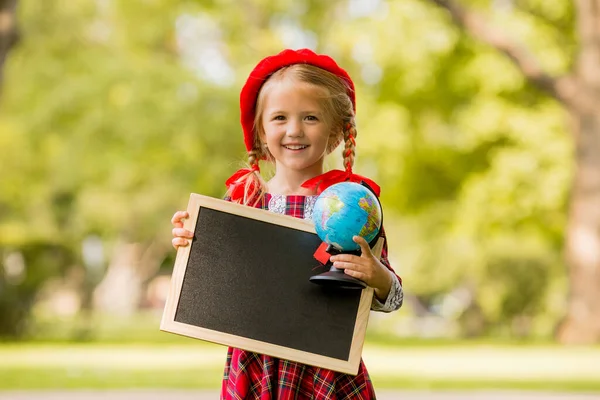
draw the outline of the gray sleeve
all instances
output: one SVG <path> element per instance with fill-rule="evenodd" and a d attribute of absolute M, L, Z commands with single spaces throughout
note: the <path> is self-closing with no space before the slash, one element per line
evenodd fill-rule
<path fill-rule="evenodd" d="M 403 302 L 403 290 L 401 285 L 398 279 L 395 274 L 392 274 L 393 277 L 392 284 L 390 291 L 386 300 L 384 303 L 380 302 L 374 294 L 371 307 L 372 311 L 389 312 L 397 310 L 400 308 Z"/>

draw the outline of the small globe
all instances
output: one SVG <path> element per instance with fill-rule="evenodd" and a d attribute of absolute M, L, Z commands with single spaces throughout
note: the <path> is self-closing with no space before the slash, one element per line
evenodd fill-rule
<path fill-rule="evenodd" d="M 358 183 L 342 182 L 333 185 L 324 190 L 318 197 L 315 203 L 312 216 L 316 232 L 322 241 L 332 246 L 339 251 L 355 251 L 361 247 L 352 240 L 353 236 L 362 236 L 369 244 L 377 235 L 381 227 L 382 217 L 381 205 L 375 195 L 366 187 Z"/>

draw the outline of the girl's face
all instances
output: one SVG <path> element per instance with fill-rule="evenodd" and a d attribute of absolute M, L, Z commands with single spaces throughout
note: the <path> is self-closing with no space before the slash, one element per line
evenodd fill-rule
<path fill-rule="evenodd" d="M 262 115 L 262 124 L 264 131 L 264 135 L 261 139 L 267 146 L 271 154 L 275 160 L 277 172 L 300 172 L 309 175 L 317 175 L 322 173 L 324 159 L 332 132 L 331 127 L 322 105 L 322 99 L 327 93 L 323 88 L 289 79 L 284 79 L 269 86 L 264 101 L 264 107 Z"/>

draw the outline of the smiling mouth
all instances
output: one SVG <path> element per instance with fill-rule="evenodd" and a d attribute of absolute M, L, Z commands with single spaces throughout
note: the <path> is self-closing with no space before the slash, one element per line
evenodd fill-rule
<path fill-rule="evenodd" d="M 284 148 L 291 150 L 301 150 L 306 148 L 310 146 L 307 145 L 283 145 Z"/>

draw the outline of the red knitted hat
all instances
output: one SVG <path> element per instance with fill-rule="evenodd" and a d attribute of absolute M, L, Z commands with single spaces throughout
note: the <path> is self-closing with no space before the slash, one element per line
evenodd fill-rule
<path fill-rule="evenodd" d="M 245 146 L 248 151 L 252 150 L 254 139 L 254 122 L 257 97 L 262 86 L 273 73 L 284 67 L 296 64 L 308 64 L 318 67 L 334 74 L 343 79 L 349 85 L 348 94 L 352 102 L 354 111 L 356 112 L 355 94 L 355 90 L 353 82 L 347 72 L 338 66 L 336 62 L 329 56 L 317 54 L 309 49 L 305 49 L 295 50 L 287 49 L 277 54 L 266 58 L 260 61 L 250 74 L 241 92 L 240 97 L 241 123 L 243 129 Z"/>

